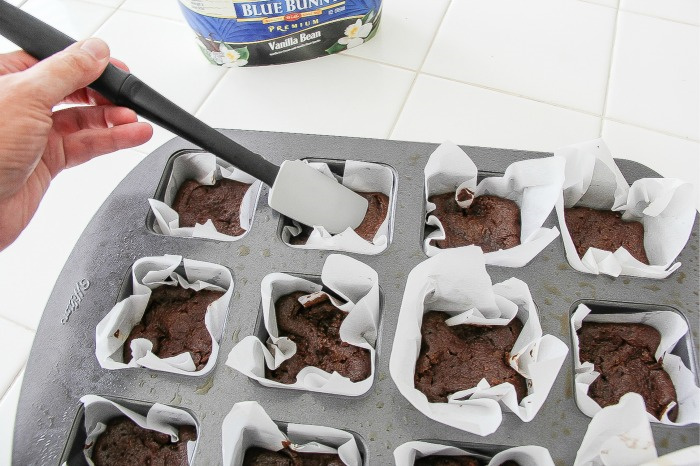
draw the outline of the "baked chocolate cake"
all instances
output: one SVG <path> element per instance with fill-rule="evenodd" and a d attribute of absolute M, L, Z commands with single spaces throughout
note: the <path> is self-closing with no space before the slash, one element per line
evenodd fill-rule
<path fill-rule="evenodd" d="M 389 198 L 385 194 L 378 192 L 372 192 L 368 193 L 356 193 L 368 200 L 368 209 L 363 222 L 354 230 L 358 235 L 367 241 L 371 242 L 374 238 L 381 225 L 387 217 L 389 205 Z M 299 235 L 291 237 L 289 241 L 291 245 L 305 245 L 314 229 L 310 226 L 302 225 L 302 231 Z"/>
<path fill-rule="evenodd" d="M 579 256 L 583 257 L 589 248 L 593 247 L 604 250 L 614 252 L 621 247 L 625 248 L 633 257 L 645 264 L 649 264 L 644 247 L 644 228 L 640 222 L 632 221 L 623 221 L 621 212 L 597 210 L 584 207 L 572 207 L 564 210 L 565 220 L 568 229 Z"/>
<path fill-rule="evenodd" d="M 417 459 L 414 463 L 415 466 L 483 466 L 483 463 L 473 457 L 465 456 L 430 455 L 422 458 Z"/>
<path fill-rule="evenodd" d="M 122 416 L 108 421 L 106 430 L 96 439 L 91 458 L 96 466 L 120 466 L 161 465 L 165 466 L 188 465 L 187 442 L 197 440 L 196 429 L 192 426 L 178 426 L 178 442 L 172 442 L 169 435 L 140 427 L 129 418 Z"/>
<path fill-rule="evenodd" d="M 481 247 L 485 253 L 514 247 L 520 244 L 521 225 L 520 220 L 520 209 L 514 201 L 490 195 L 485 195 L 474 198 L 468 208 L 462 208 L 455 199 L 455 193 L 447 193 L 430 196 L 428 200 L 437 206 L 429 215 L 434 215 L 442 222 L 446 237 L 442 240 L 434 240 L 430 243 L 439 248 L 453 248 L 462 246 L 475 245 Z"/>
<path fill-rule="evenodd" d="M 449 327 L 445 322 L 450 316 L 444 312 L 430 311 L 424 315 L 421 328 L 422 339 L 420 352 L 416 364 L 414 380 L 416 389 L 424 393 L 430 402 L 447 402 L 448 395 L 463 390 L 475 387 L 480 380 L 485 378 L 492 387 L 508 381 L 515 387 L 518 401 L 527 395 L 527 380 L 509 365 L 510 352 L 523 327 L 521 320 L 514 319 L 506 326 L 481 326 L 462 324 Z"/>
<path fill-rule="evenodd" d="M 304 367 L 310 366 L 317 367 L 331 373 L 335 371 L 355 382 L 367 379 L 371 373 L 371 360 L 369 350 L 341 341 L 339 331 L 340 327 L 347 314 L 333 305 L 325 294 L 320 294 L 318 298 L 306 302 L 302 305 L 298 299 L 308 293 L 298 291 L 280 297 L 275 304 L 277 323 L 280 337 L 285 336 L 297 345 L 296 353 L 289 359 L 285 361 L 275 370 L 266 369 L 266 378 L 287 384 L 295 383 L 297 375 Z"/>
<path fill-rule="evenodd" d="M 432 465 L 439 466 L 484 466 L 486 463 L 480 461 L 475 458 L 467 456 L 452 456 L 433 455 L 417 459 L 414 463 L 415 466 L 428 466 Z M 507 461 L 496 466 L 519 466 L 519 464 L 512 460 L 507 460 Z"/>
<path fill-rule="evenodd" d="M 244 459 L 243 466 L 344 466 L 345 464 L 337 454 L 321 453 L 311 453 L 297 452 L 286 446 L 278 451 L 272 451 L 257 447 L 252 447 L 246 450 Z"/>
<path fill-rule="evenodd" d="M 180 187 L 173 203 L 172 207 L 179 215 L 179 227 L 193 227 L 197 224 L 204 224 L 210 218 L 218 232 L 233 236 L 242 235 L 245 231 L 240 224 L 240 208 L 244 197 L 251 185 L 228 179 L 220 179 L 213 185 L 202 185 L 194 180 L 186 180 Z"/>
<path fill-rule="evenodd" d="M 588 395 L 602 407 L 617 404 L 623 395 L 630 392 L 638 393 L 643 397 L 648 412 L 660 419 L 663 412 L 671 402 L 677 402 L 676 390 L 668 374 L 663 368 L 662 363 L 656 360 L 655 353 L 660 343 L 660 333 L 654 328 L 645 324 L 617 323 L 597 323 L 584 321 L 581 328 L 577 332 L 579 340 L 579 357 L 582 362 L 587 361 L 594 364 L 594 370 L 601 374 L 589 387 Z M 669 412 L 668 418 L 674 422 L 677 417 L 677 407 Z"/>
<path fill-rule="evenodd" d="M 124 345 L 123 354 L 124 362 L 128 363 L 132 358 L 131 341 L 137 338 L 146 338 L 153 343 L 152 352 L 161 358 L 167 358 L 187 352 L 191 355 L 197 370 L 201 370 L 208 362 L 212 349 L 212 340 L 204 321 L 207 308 L 210 304 L 222 296 L 222 292 L 207 290 L 196 291 L 175 286 L 163 285 L 153 290 L 141 321 L 133 328 Z"/>

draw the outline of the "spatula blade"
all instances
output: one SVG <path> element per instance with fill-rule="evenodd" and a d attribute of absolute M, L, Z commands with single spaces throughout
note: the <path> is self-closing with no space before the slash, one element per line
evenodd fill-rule
<path fill-rule="evenodd" d="M 268 200 L 270 207 L 291 218 L 309 226 L 323 226 L 330 234 L 337 234 L 345 231 L 348 227 L 353 229 L 359 226 L 366 214 L 368 206 L 366 199 L 305 163 L 299 160 L 283 162 L 273 185 L 270 191 Z"/>

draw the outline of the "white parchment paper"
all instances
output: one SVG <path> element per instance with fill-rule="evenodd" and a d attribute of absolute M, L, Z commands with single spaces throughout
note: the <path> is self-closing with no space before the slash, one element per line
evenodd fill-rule
<path fill-rule="evenodd" d="M 170 436 L 173 442 L 179 441 L 178 434 L 178 426 L 188 425 L 196 427 L 196 422 L 190 414 L 183 410 L 157 403 L 150 408 L 146 417 L 114 402 L 96 395 L 85 395 L 79 400 L 84 404 L 85 420 L 84 424 L 87 435 L 84 452 L 86 460 L 90 466 L 94 466 L 91 457 L 95 442 L 98 436 L 105 431 L 107 422 L 116 417 L 126 416 L 142 428 L 156 431 Z M 191 464 L 196 442 L 190 440 L 187 445 L 188 461 Z"/>
<path fill-rule="evenodd" d="M 518 204 L 521 212 L 521 244 L 508 249 L 485 253 L 486 264 L 513 267 L 523 267 L 560 234 L 556 227 L 546 228 L 542 227 L 560 195 L 564 178 L 564 163 L 560 160 L 548 158 L 519 161 L 509 166 L 502 177 L 487 177 L 477 184 L 477 168 L 469 156 L 460 148 L 452 143 L 447 142 L 440 145 L 429 158 L 425 168 L 425 198 L 427 217 L 426 224 L 438 228 L 426 236 L 424 243 L 424 250 L 428 256 L 433 256 L 444 250 L 431 245 L 431 241 L 445 239 L 445 232 L 441 222 L 436 216 L 430 214 L 435 208 L 435 204 L 428 201 L 428 197 L 449 192 L 454 193 L 460 188 L 467 188 L 474 192 L 475 197 L 483 195 L 492 195 L 512 200 Z"/>
<path fill-rule="evenodd" d="M 393 203 L 392 192 L 394 175 L 390 167 L 379 164 L 349 160 L 345 162 L 344 174 L 340 182 L 345 186 L 356 192 L 381 192 L 389 197 L 389 207 L 387 215 L 372 241 L 368 241 L 359 236 L 354 230 L 349 228 L 340 234 L 332 235 L 322 226 L 313 226 L 313 230 L 305 245 L 290 245 L 290 238 L 299 235 L 302 230 L 300 224 L 293 221 L 293 225 L 287 226 L 282 230 L 282 240 L 287 244 L 296 248 L 340 251 L 371 255 L 378 254 L 387 248 L 389 235 L 389 217 Z M 339 179 L 331 171 L 326 163 L 312 162 L 308 164 L 317 169 L 330 178 Z"/>
<path fill-rule="evenodd" d="M 112 370 L 133 367 L 142 367 L 184 375 L 202 375 L 208 373 L 215 365 L 219 348 L 219 344 L 234 286 L 232 275 L 228 269 L 220 265 L 187 259 L 174 255 L 147 257 L 137 260 L 132 267 L 132 295 L 116 304 L 96 327 L 96 355 L 101 367 Z M 141 321 L 149 300 L 152 290 L 161 286 L 178 286 L 188 289 L 222 291 L 224 295 L 209 305 L 205 317 L 205 324 L 212 338 L 212 351 L 206 366 L 198 372 L 189 352 L 167 358 L 160 358 L 151 351 L 152 343 L 144 338 L 134 339 L 131 343 L 133 357 L 130 362 L 123 362 L 123 346 L 133 327 Z M 175 272 L 182 262 L 186 276 Z"/>
<path fill-rule="evenodd" d="M 628 393 L 621 398 L 619 403 L 602 409 L 593 417 L 575 458 L 574 466 L 636 466 L 649 460 L 655 459 L 657 454 L 651 429 L 642 396 L 635 393 Z"/>
<path fill-rule="evenodd" d="M 647 178 L 638 180 L 630 187 L 619 170 L 609 150 L 601 138 L 556 150 L 553 156 L 566 162 L 566 175 L 563 192 L 556 204 L 556 209 L 568 262 L 575 270 L 595 274 L 605 274 L 613 276 L 626 275 L 649 278 L 665 278 L 682 265 L 674 261 L 688 241 L 695 218 L 695 198 L 692 184 L 669 178 Z M 624 247 L 614 252 L 591 248 L 580 259 L 565 222 L 564 209 L 574 206 L 587 207 L 600 210 L 622 211 L 624 220 L 641 222 L 644 227 L 644 246 L 650 265 L 646 265 L 632 257 Z"/>
<path fill-rule="evenodd" d="M 354 382 L 336 372 L 329 373 L 319 368 L 309 366 L 300 371 L 294 384 L 285 384 L 265 378 L 265 367 L 275 369 L 296 353 L 296 344 L 286 337 L 280 337 L 276 322 L 275 301 L 282 296 L 297 291 L 312 293 L 320 291 L 322 286 L 305 279 L 281 273 L 268 274 L 261 283 L 262 304 L 265 327 L 269 335 L 266 345 L 254 336 L 247 336 L 233 348 L 228 357 L 226 364 L 266 386 L 354 396 L 366 393 L 371 387 L 375 370 L 375 350 L 379 321 L 379 289 L 377 273 L 370 267 L 352 258 L 334 253 L 326 259 L 321 276 L 322 282 L 346 302 L 342 303 L 331 296 L 332 304 L 348 313 L 340 326 L 340 336 L 343 341 L 369 350 L 371 361 L 371 375 L 365 380 Z"/>
<path fill-rule="evenodd" d="M 577 404 L 584 414 L 592 417 L 601 410 L 600 405 L 588 395 L 589 387 L 599 375 L 591 362 L 580 361 L 579 354 L 580 345 L 577 332 L 584 322 L 623 323 L 639 323 L 648 325 L 659 331 L 661 340 L 654 357 L 662 361 L 663 367 L 669 375 L 675 387 L 678 401 L 678 416 L 676 422 L 670 421 L 665 411 L 660 421 L 647 412 L 648 421 L 670 425 L 686 425 L 700 422 L 700 388 L 695 385 L 695 377 L 679 357 L 671 353 L 681 338 L 689 332 L 686 321 L 676 313 L 669 311 L 650 311 L 637 313 L 591 314 L 591 309 L 584 304 L 580 304 L 572 315 L 571 322 L 575 368 L 575 391 Z M 666 411 L 671 409 L 676 405 L 670 405 Z"/>
<path fill-rule="evenodd" d="M 498 466 L 506 461 L 511 460 L 518 462 L 522 466 L 554 466 L 554 463 L 547 449 L 539 446 L 523 446 L 511 448 L 500 452 L 491 459 L 481 454 L 471 452 L 466 449 L 462 449 L 451 446 L 419 441 L 411 441 L 401 445 L 394 450 L 394 457 L 396 466 L 413 466 L 416 460 L 424 457 L 433 455 L 448 456 L 470 456 L 487 462 L 487 466 Z"/>
<path fill-rule="evenodd" d="M 250 229 L 262 183 L 258 180 L 209 153 L 192 153 L 178 156 L 173 163 L 173 168 L 167 184 L 163 202 L 153 199 L 148 200 L 156 219 L 155 229 L 157 233 L 174 236 L 216 239 L 222 241 L 233 241 L 239 239 L 244 235 L 233 236 L 218 232 L 212 221 L 208 220 L 205 224 L 197 224 L 193 227 L 180 227 L 178 214 L 171 206 L 181 185 L 187 180 L 192 179 L 203 185 L 213 185 L 221 179 L 227 179 L 242 182 L 250 185 L 242 201 L 240 208 L 240 225 L 246 232 Z"/>
<path fill-rule="evenodd" d="M 414 268 L 409 275 L 404 294 L 390 360 L 390 373 L 399 390 L 414 407 L 433 420 L 479 435 L 488 435 L 497 429 L 502 419 L 501 404 L 526 422 L 532 420 L 545 401 L 568 351 L 564 343 L 552 335 L 543 335 L 537 312 L 527 285 L 515 278 L 493 285 L 485 268 L 484 257 L 479 247 L 470 246 L 447 250 L 425 261 Z M 508 382 L 491 387 L 484 378 L 476 387 L 468 387 L 450 396 L 448 403 L 431 403 L 414 385 L 415 367 L 421 345 L 421 326 L 423 315 L 432 310 L 445 312 L 452 316 L 446 324 L 505 325 L 515 317 L 520 319 L 524 326 L 511 352 L 510 365 L 528 380 L 528 395 L 519 403 L 513 386 Z"/>
<path fill-rule="evenodd" d="M 337 453 L 346 466 L 362 466 L 362 459 L 353 435 L 348 432 L 333 428 L 313 425 L 287 424 L 287 436 L 282 432 L 259 404 L 253 401 L 236 403 L 224 419 L 222 427 L 222 445 L 224 466 L 241 466 L 246 450 L 251 447 L 258 447 L 274 451 L 281 450 L 286 442 L 291 442 L 290 449 L 308 453 Z"/>
<path fill-rule="evenodd" d="M 673 452 L 650 461 L 645 462 L 640 466 L 697 466 L 700 461 L 700 445 L 696 445 L 691 447 L 686 448 Z"/>

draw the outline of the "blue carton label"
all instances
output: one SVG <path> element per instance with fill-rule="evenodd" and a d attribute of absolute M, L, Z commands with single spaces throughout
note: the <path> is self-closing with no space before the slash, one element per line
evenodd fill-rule
<path fill-rule="evenodd" d="M 188 23 L 195 33 L 205 57 L 213 63 L 223 66 L 250 66 L 293 62 L 335 53 L 360 45 L 373 37 L 377 31 L 381 14 L 381 0 L 231 0 L 179 0 L 181 8 Z"/>

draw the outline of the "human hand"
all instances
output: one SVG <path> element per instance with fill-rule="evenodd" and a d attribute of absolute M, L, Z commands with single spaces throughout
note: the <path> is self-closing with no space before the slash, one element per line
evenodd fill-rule
<path fill-rule="evenodd" d="M 152 137 L 152 129 L 148 123 L 140 123 L 132 110 L 112 105 L 104 97 L 85 87 L 97 79 L 110 61 L 109 50 L 105 43 L 97 39 L 89 39 L 73 45 L 61 52 L 40 62 L 23 52 L 0 55 L 0 160 L 0 251 L 12 243 L 31 220 L 52 179 L 63 169 L 83 163 L 99 155 L 142 144 Z M 61 103 L 87 104 L 82 106 L 53 111 L 54 107 Z M 127 69 L 120 61 L 112 60 L 115 65 Z"/>

